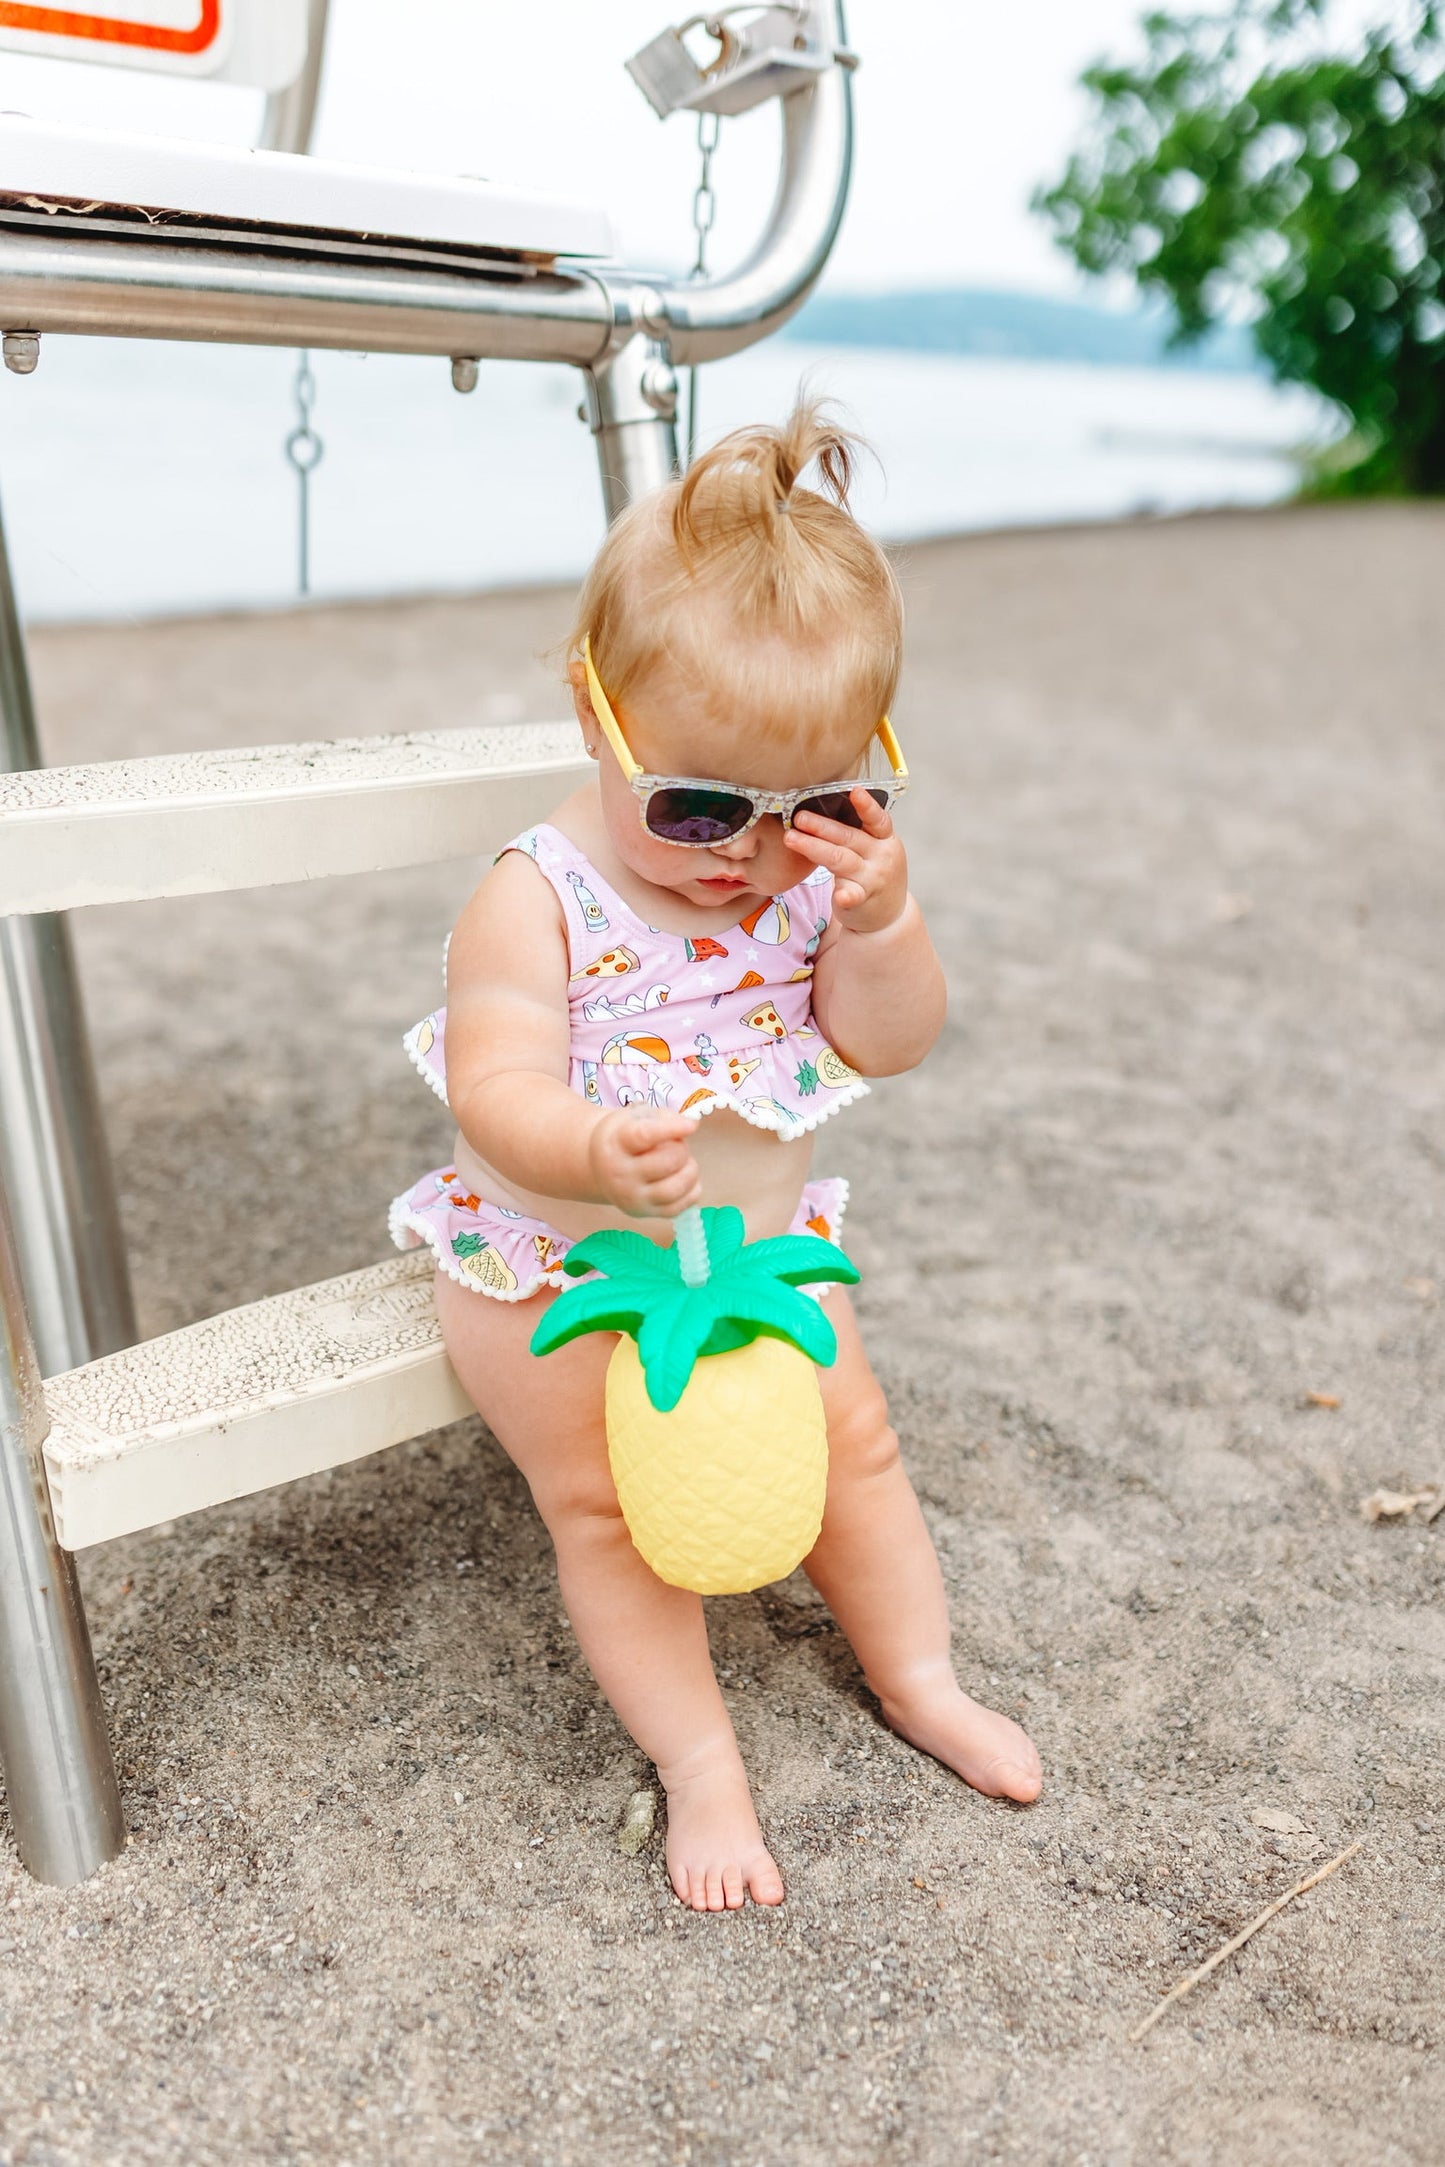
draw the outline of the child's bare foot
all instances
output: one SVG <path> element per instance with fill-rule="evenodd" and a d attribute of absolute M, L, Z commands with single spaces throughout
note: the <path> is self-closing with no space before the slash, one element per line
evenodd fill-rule
<path fill-rule="evenodd" d="M 740 1908 L 749 1894 L 757 1904 L 776 1905 L 785 1899 L 782 1878 L 764 1843 L 741 1760 L 730 1738 L 658 1771 L 668 1798 L 666 1857 L 671 1884 L 681 1902 L 700 1912 Z"/>
<path fill-rule="evenodd" d="M 1008 1717 L 986 1708 L 966 1695 L 952 1678 L 931 1682 L 910 1693 L 881 1699 L 886 1721 L 908 1741 L 949 1767 L 982 1793 L 1032 1804 L 1042 1789 L 1042 1768 L 1036 1749 L 1022 1728 Z"/>

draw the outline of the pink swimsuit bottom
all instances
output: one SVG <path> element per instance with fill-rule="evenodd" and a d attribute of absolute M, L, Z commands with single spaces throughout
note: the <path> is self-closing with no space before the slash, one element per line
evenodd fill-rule
<path fill-rule="evenodd" d="M 645 924 L 558 829 L 543 824 L 506 846 L 531 856 L 558 896 L 569 936 L 570 1087 L 597 1108 L 659 1105 L 699 1119 L 723 1110 L 790 1141 L 805 1135 L 840 1107 L 868 1093 L 868 1084 L 821 1038 L 811 1008 L 812 961 L 830 917 L 832 877 L 822 868 L 715 938 L 676 935 Z M 398 1249 L 430 1245 L 440 1266 L 456 1283 L 505 1302 L 571 1283 L 561 1269 L 572 1240 L 545 1222 L 470 1194 L 454 1165 L 427 1172 L 390 1206 L 389 1231 Z M 837 1240 L 849 1190 L 836 1176 L 806 1183 L 789 1229 Z M 445 1007 L 423 1018 L 402 1041 L 412 1063 L 445 1104 Z"/>

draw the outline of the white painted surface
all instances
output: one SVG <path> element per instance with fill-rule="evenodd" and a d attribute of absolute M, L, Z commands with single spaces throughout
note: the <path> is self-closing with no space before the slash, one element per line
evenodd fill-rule
<path fill-rule="evenodd" d="M 295 81 L 305 61 L 308 32 L 307 0 L 119 0 L 83 0 L 82 6 L 28 5 L 23 1 L 7 10 L 7 21 L 0 29 L 0 48 L 43 57 L 217 80 L 275 91 Z M 107 35 L 107 26 L 115 26 L 122 35 Z"/>
<path fill-rule="evenodd" d="M 254 887 L 491 853 L 520 828 L 544 817 L 589 768 L 575 722 L 446 730 L 166 756 L 0 775 L 0 916 Z"/>
<path fill-rule="evenodd" d="M 64 127 L 11 114 L 0 116 L 0 194 L 34 196 L 241 221 L 271 228 L 321 230 L 347 235 L 387 236 L 463 247 L 544 255 L 606 255 L 611 245 L 608 220 L 601 210 L 467 176 L 450 177 L 224 145 Z"/>
<path fill-rule="evenodd" d="M 401 1257 L 234 1310 L 48 1380 L 44 1388 L 53 1426 L 43 1448 L 59 1537 L 66 1549 L 76 1550 L 366 1456 L 469 1414 L 472 1409 L 445 1356 L 432 1298 L 433 1266 L 428 1252 Z"/>

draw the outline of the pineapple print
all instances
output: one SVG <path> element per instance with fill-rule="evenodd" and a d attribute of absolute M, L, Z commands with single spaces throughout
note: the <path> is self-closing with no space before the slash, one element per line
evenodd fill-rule
<path fill-rule="evenodd" d="M 571 1290 L 555 1303 L 531 1339 L 532 1352 L 542 1356 L 574 1338 L 600 1329 L 622 1333 L 606 1374 L 606 1415 L 611 1469 L 632 1541 L 659 1579 L 704 1594 L 743 1592 L 784 1577 L 811 1551 L 821 1526 L 827 1475 L 826 1425 L 815 1369 L 836 1359 L 836 1336 L 819 1303 L 796 1290 L 810 1281 L 856 1282 L 858 1274 L 839 1248 L 812 1235 L 788 1235 L 745 1245 L 742 1213 L 725 1206 L 682 1214 L 674 1247 L 666 1251 L 633 1231 L 609 1230 L 587 1237 L 567 1253 L 566 1272 L 601 1271 L 610 1276 Z"/>
<path fill-rule="evenodd" d="M 515 1274 L 485 1238 L 473 1232 L 466 1232 L 452 1237 L 451 1248 L 461 1271 L 478 1281 L 480 1285 L 498 1293 L 507 1293 L 517 1288 L 518 1282 Z"/>

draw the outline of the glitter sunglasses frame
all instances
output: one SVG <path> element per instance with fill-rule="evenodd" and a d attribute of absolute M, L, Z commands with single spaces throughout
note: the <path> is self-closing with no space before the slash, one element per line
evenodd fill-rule
<path fill-rule="evenodd" d="M 819 818 L 839 820 L 839 812 L 822 810 L 815 800 L 842 800 L 847 813 L 839 823 L 859 830 L 862 824 L 850 802 L 850 792 L 862 787 L 886 813 L 908 787 L 909 773 L 899 742 L 886 714 L 874 731 L 890 763 L 890 779 L 864 776 L 783 792 L 708 778 L 663 776 L 645 772 L 630 751 L 592 661 L 589 638 L 584 641 L 582 657 L 594 713 L 633 793 L 638 797 L 640 819 L 649 836 L 677 847 L 711 848 L 742 836 L 766 814 L 777 814 L 787 828 L 798 811 L 812 811 Z M 655 800 L 664 793 L 696 791 L 711 797 L 741 801 L 749 807 L 748 819 L 713 836 L 666 835 L 647 816 Z"/>

